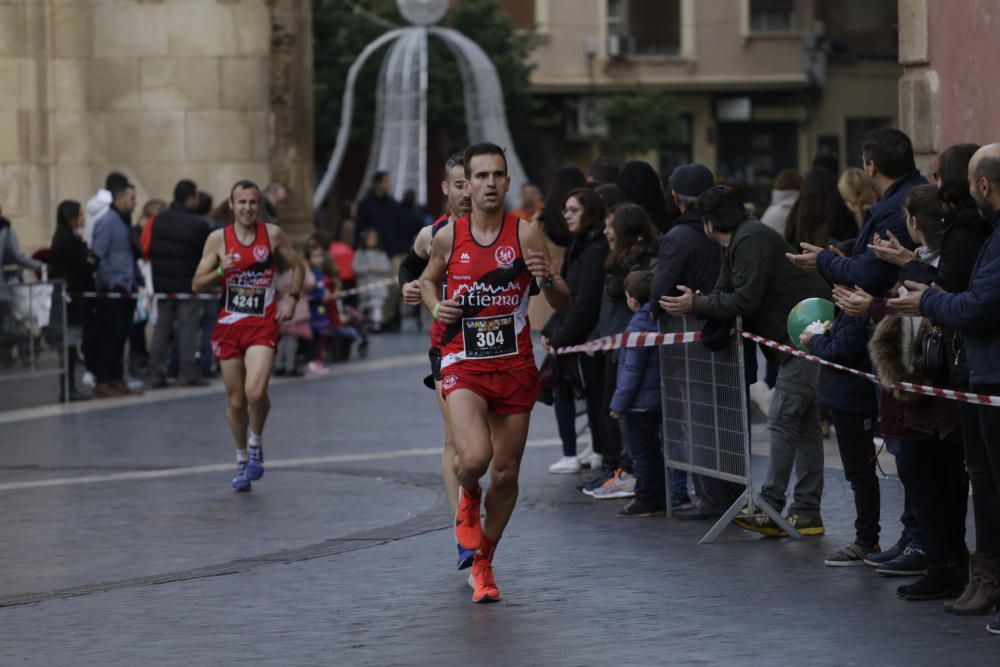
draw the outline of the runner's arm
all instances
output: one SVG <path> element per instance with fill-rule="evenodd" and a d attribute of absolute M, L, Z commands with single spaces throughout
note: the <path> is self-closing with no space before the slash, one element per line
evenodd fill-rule
<path fill-rule="evenodd" d="M 548 250 L 542 237 L 537 227 L 525 221 L 520 221 L 519 234 L 522 247 L 525 253 L 525 262 L 529 271 L 537 280 L 548 303 L 558 312 L 565 312 L 569 309 L 571 302 L 571 293 L 568 285 L 562 277 L 552 271 Z"/>
<path fill-rule="evenodd" d="M 288 297 L 282 298 L 278 304 L 275 319 L 280 323 L 290 321 L 294 315 L 295 307 L 300 296 L 304 280 L 304 262 L 294 250 L 284 232 L 277 225 L 267 224 L 267 229 L 273 252 L 292 270 L 290 293 L 296 295 L 295 299 Z"/>
<path fill-rule="evenodd" d="M 434 317 L 446 323 L 452 323 L 461 318 L 462 310 L 458 303 L 453 300 L 440 300 L 441 286 L 446 274 L 453 240 L 453 227 L 449 226 L 439 232 L 433 239 L 429 262 L 419 280 L 422 299 L 424 304 Z"/>
<path fill-rule="evenodd" d="M 220 266 L 220 245 L 222 241 L 223 230 L 217 230 L 208 235 L 204 245 L 202 258 L 199 263 L 192 281 L 192 291 L 197 292 L 208 291 L 223 278 L 217 273 Z"/>
<path fill-rule="evenodd" d="M 417 236 L 410 251 L 399 267 L 398 280 L 401 287 L 405 289 L 407 285 L 417 282 L 427 263 L 430 252 L 431 232 L 431 227 L 424 227 Z M 407 305 L 413 305 L 420 302 L 419 297 L 419 285 L 415 284 L 414 289 L 417 301 Z"/>

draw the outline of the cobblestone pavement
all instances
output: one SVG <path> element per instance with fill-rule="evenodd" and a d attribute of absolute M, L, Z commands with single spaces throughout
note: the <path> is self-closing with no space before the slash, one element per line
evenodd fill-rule
<path fill-rule="evenodd" d="M 116 409 L 103 403 L 67 414 L 5 420 L 0 450 L 0 665 L 39 665 L 648 665 L 996 665 L 1000 640 L 985 633 L 985 618 L 955 618 L 941 612 L 940 603 L 908 603 L 894 596 L 899 581 L 880 578 L 867 568 L 823 568 L 822 555 L 852 539 L 851 498 L 838 468 L 828 468 L 824 507 L 827 536 L 800 541 L 759 539 L 730 528 L 716 545 L 696 545 L 709 526 L 659 519 L 618 520 L 619 501 L 592 501 L 576 491 L 576 476 L 550 476 L 544 471 L 559 454 L 551 409 L 540 406 L 533 419 L 518 508 L 498 552 L 496 574 L 505 600 L 494 606 L 473 606 L 464 573 L 455 572 L 449 516 L 439 486 L 440 425 L 432 393 L 419 386 L 427 364 L 419 354 L 424 339 L 413 336 L 379 336 L 374 359 L 345 366 L 325 379 L 277 383 L 272 390 L 274 406 L 265 439 L 269 470 L 250 495 L 230 492 L 231 460 L 220 389 L 154 395 Z M 896 540 L 901 493 L 894 480 L 883 482 L 884 542 Z"/>

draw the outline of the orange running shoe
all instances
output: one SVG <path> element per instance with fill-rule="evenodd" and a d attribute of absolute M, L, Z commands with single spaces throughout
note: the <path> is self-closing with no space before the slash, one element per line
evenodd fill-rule
<path fill-rule="evenodd" d="M 474 581 L 474 592 L 472 598 L 473 603 L 488 603 L 500 601 L 500 593 L 494 579 L 491 561 L 483 557 L 475 558 L 472 568 L 472 577 Z"/>
<path fill-rule="evenodd" d="M 460 486 L 459 505 L 455 521 L 455 535 L 458 553 L 458 561 L 457 566 L 459 570 L 465 569 L 473 565 L 473 559 L 480 546 L 483 536 L 480 515 L 481 491 L 474 496 Z"/>

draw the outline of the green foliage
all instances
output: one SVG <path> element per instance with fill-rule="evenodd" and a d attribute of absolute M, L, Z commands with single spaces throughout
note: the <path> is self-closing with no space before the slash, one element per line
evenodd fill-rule
<path fill-rule="evenodd" d="M 627 155 L 654 151 L 658 154 L 680 139 L 681 129 L 681 117 L 674 97 L 661 91 L 646 91 L 612 97 L 607 100 L 604 113 L 610 127 L 616 146 Z"/>
<path fill-rule="evenodd" d="M 356 0 L 352 4 L 341 0 L 314 0 L 314 50 L 315 126 L 317 146 L 320 150 L 332 148 L 340 122 L 341 104 L 348 69 L 367 44 L 389 29 L 371 19 L 372 15 L 401 26 L 406 24 L 397 12 L 395 0 Z M 534 33 L 515 32 L 506 13 L 500 10 L 496 0 L 462 0 L 452 7 L 442 24 L 457 30 L 480 45 L 496 66 L 504 94 L 509 123 L 513 132 L 527 121 L 533 110 L 533 101 L 528 91 L 531 68 L 527 61 L 537 39 Z M 437 140 L 443 154 L 459 149 L 465 143 L 465 122 L 460 73 L 452 53 L 442 41 L 432 37 L 429 41 L 429 61 L 428 120 L 431 140 Z M 351 138 L 366 143 L 372 137 L 375 91 L 380 65 L 389 46 L 371 58 L 360 74 L 355 90 L 355 102 Z M 367 16 L 350 4 L 364 7 L 371 15 Z"/>

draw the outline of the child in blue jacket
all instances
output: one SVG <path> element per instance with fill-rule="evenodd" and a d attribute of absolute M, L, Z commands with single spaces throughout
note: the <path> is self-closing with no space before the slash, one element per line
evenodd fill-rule
<path fill-rule="evenodd" d="M 620 422 L 624 444 L 632 459 L 636 479 L 635 498 L 617 514 L 623 517 L 643 517 L 666 514 L 665 468 L 661 443 L 661 406 L 659 360 L 658 350 L 654 347 L 623 348 L 619 361 L 616 388 L 610 404 L 610 416 Z M 626 276 L 625 287 L 628 306 L 634 313 L 625 332 L 657 333 L 657 326 L 650 313 L 650 298 L 653 276 L 653 271 L 635 271 Z M 682 471 L 671 471 L 671 502 L 675 507 L 689 502 L 686 485 L 687 474 Z"/>

